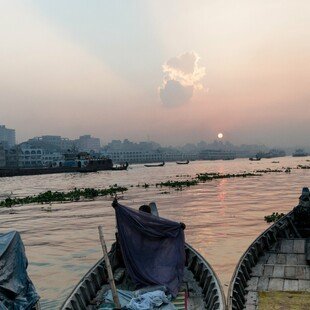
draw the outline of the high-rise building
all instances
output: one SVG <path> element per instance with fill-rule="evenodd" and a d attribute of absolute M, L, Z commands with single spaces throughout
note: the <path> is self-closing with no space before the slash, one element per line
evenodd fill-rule
<path fill-rule="evenodd" d="M 13 147 L 16 143 L 15 130 L 13 129 L 9 129 L 4 126 L 6 125 L 0 125 L 0 143 L 2 143 L 3 144 L 5 148 L 9 149 Z"/>
<path fill-rule="evenodd" d="M 89 152 L 92 151 L 99 152 L 100 150 L 100 139 L 98 138 L 91 137 L 91 135 L 82 135 L 84 136 L 80 136 L 79 139 L 76 140 L 75 139 L 77 148 L 81 151 Z"/>

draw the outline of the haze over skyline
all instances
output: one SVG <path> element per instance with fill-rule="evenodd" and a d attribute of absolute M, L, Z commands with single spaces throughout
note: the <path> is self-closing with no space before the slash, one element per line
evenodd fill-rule
<path fill-rule="evenodd" d="M 221 131 L 226 139 L 233 143 L 261 144 L 283 146 L 310 145 L 310 103 L 310 34 L 310 1 L 241 1 L 162 1 L 114 1 L 48 0 L 1 1 L 0 20 L 0 90 L 1 106 L 0 123 L 15 129 L 19 143 L 35 136 L 50 134 L 73 138 L 86 133 L 98 137 L 105 143 L 114 139 L 140 141 L 149 139 L 164 144 L 176 145 L 203 140 L 213 141 Z"/>

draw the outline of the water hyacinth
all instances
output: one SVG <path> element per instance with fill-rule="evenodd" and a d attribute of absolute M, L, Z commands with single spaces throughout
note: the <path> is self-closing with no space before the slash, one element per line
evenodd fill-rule
<path fill-rule="evenodd" d="M 93 199 L 99 196 L 105 196 L 109 195 L 112 196 L 120 192 L 122 193 L 128 190 L 126 189 L 128 188 L 115 185 L 108 187 L 110 188 L 102 189 L 88 188 L 80 189 L 74 188 L 74 190 L 68 192 L 50 191 L 50 190 L 37 195 L 29 196 L 22 198 L 7 198 L 0 202 L 0 207 L 10 207 L 15 205 L 19 205 L 35 203 L 39 203 L 43 204 L 44 203 L 59 202 L 78 201 L 82 198 L 87 199 Z"/>

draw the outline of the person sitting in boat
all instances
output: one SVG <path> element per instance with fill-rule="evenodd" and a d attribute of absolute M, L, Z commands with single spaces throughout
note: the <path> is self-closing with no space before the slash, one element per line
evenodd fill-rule
<path fill-rule="evenodd" d="M 150 214 L 154 214 L 152 212 L 151 206 L 149 205 L 142 205 L 139 207 L 139 211 L 145 212 Z M 184 231 L 186 228 L 186 227 L 185 223 L 181 222 L 180 223 L 181 227 Z"/>

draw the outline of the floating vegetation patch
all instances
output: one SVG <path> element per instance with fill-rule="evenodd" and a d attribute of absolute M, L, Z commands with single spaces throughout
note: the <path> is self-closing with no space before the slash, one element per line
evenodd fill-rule
<path fill-rule="evenodd" d="M 245 173 L 232 174 L 228 174 L 210 173 L 201 173 L 197 175 L 197 179 L 204 182 L 207 181 L 217 179 L 231 178 L 242 177 L 260 176 L 260 174 L 255 173 L 251 173 L 243 172 Z"/>
<path fill-rule="evenodd" d="M 150 186 L 150 184 L 146 183 L 142 184 L 135 185 L 137 186 L 135 187 L 149 188 Z M 132 185 L 131 187 L 133 187 Z"/>
<path fill-rule="evenodd" d="M 297 169 L 310 169 L 310 166 L 306 165 L 299 165 L 298 164 Z"/>
<path fill-rule="evenodd" d="M 194 179 L 193 180 L 177 181 L 169 181 L 158 183 L 157 182 L 156 187 L 160 186 L 161 187 L 169 187 L 178 189 L 178 190 L 182 188 L 183 187 L 188 187 L 199 184 L 198 183 L 198 180 Z"/>
<path fill-rule="evenodd" d="M 280 169 L 274 169 L 266 168 L 268 169 L 261 170 L 257 170 L 254 172 L 261 173 L 280 173 L 284 171 Z"/>
<path fill-rule="evenodd" d="M 282 218 L 285 214 L 283 213 L 274 212 L 270 215 L 268 215 L 264 217 L 264 220 L 268 223 L 276 222 L 277 221 Z"/>
<path fill-rule="evenodd" d="M 176 177 L 192 177 L 190 175 L 186 174 L 182 175 L 176 175 Z"/>
<path fill-rule="evenodd" d="M 79 189 L 75 188 L 74 190 L 68 192 L 64 192 L 54 191 L 56 192 L 48 191 L 33 196 L 29 196 L 22 198 L 7 198 L 0 202 L 0 207 L 10 207 L 15 205 L 19 205 L 35 203 L 41 203 L 41 204 L 45 203 L 58 202 L 75 201 L 79 201 L 82 197 L 86 199 L 93 199 L 98 196 L 105 196 L 110 195 L 112 196 L 119 192 L 124 193 L 122 192 L 127 191 L 127 187 L 120 187 L 116 184 L 105 189 L 99 189 L 91 188 Z"/>

